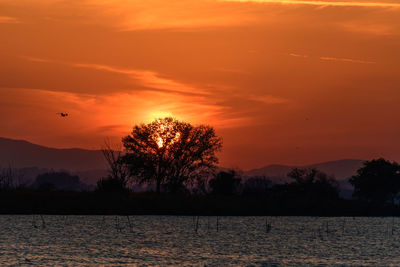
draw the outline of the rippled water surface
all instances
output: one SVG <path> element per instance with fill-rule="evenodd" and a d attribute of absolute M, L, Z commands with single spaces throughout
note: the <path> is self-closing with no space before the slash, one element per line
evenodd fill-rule
<path fill-rule="evenodd" d="M 0 216 L 0 265 L 76 265 L 169 265 L 224 266 L 228 265 L 277 266 L 316 266 L 340 265 L 345 266 L 400 266 L 400 218 L 328 218 L 304 217 L 219 217 L 217 231 L 217 217 L 199 217 L 157 216 L 37 216 Z M 271 230 L 267 232 L 266 222 L 271 225 Z"/>

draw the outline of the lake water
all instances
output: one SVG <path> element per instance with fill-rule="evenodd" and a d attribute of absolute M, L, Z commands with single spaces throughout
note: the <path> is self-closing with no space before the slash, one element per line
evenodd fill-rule
<path fill-rule="evenodd" d="M 201 217 L 197 218 L 188 216 L 130 216 L 128 221 L 128 216 L 42 216 L 34 216 L 0 216 L 0 266 L 12 265 L 69 266 L 96 265 L 119 266 L 123 265 L 142 266 L 154 265 L 217 266 L 328 266 L 336 265 L 343 266 L 400 266 L 400 218 L 329 218 L 307 217 L 267 217 L 272 230 L 266 231 L 266 217 L 219 217 L 217 230 L 217 217 Z"/>

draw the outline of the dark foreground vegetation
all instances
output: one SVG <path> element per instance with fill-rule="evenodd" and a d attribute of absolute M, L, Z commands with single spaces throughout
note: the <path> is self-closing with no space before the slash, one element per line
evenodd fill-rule
<path fill-rule="evenodd" d="M 112 194 L 104 195 L 93 192 L 62 192 L 58 191 L 46 192 L 27 190 L 14 190 L 0 193 L 0 214 L 122 214 L 191 215 L 255 215 L 260 216 L 264 215 L 275 216 L 281 215 L 290 216 L 400 216 L 400 210 L 398 206 L 376 206 L 355 200 L 338 199 L 334 201 L 326 202 L 291 199 L 280 199 L 267 196 L 253 197 L 248 196 L 184 195 L 169 195 L 149 193 L 131 193 L 126 195 Z"/>
<path fill-rule="evenodd" d="M 150 123 L 135 126 L 131 134 L 123 138 L 124 149 L 113 148 L 110 143 L 106 143 L 103 153 L 109 167 L 109 175 L 99 180 L 94 191 L 89 191 L 80 181 L 78 176 L 72 176 L 65 172 L 52 172 L 39 175 L 31 185 L 23 185 L 16 183 L 18 176 L 11 168 L 0 170 L 0 214 L 141 214 L 202 215 L 293 215 L 332 216 L 387 216 L 400 215 L 400 166 L 395 162 L 379 159 L 365 162 L 354 177 L 349 177 L 349 183 L 354 186 L 353 200 L 339 198 L 339 183 L 332 177 L 315 169 L 294 169 L 287 175 L 292 181 L 284 184 L 274 184 L 266 177 L 243 177 L 236 171 L 217 171 L 218 158 L 215 153 L 222 148 L 222 139 L 217 136 L 213 128 L 208 126 L 195 126 L 169 118 L 163 118 Z M 150 185 L 148 192 L 134 192 L 135 185 Z"/>

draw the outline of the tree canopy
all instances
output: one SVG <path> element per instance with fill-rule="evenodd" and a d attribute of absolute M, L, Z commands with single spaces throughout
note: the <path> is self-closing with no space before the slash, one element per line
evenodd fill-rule
<path fill-rule="evenodd" d="M 231 170 L 229 171 L 222 171 L 217 174 L 214 178 L 209 181 L 209 185 L 211 190 L 211 193 L 215 194 L 228 195 L 232 195 L 236 193 L 241 182 L 241 179 L 237 172 L 233 171 L 235 170 Z"/>
<path fill-rule="evenodd" d="M 382 158 L 364 162 L 364 166 L 357 171 L 357 175 L 351 177 L 349 181 L 354 187 L 354 191 L 353 196 L 358 198 L 378 205 L 382 205 L 388 202 L 393 203 L 400 191 L 400 165 L 397 163 L 388 161 Z"/>
<path fill-rule="evenodd" d="M 289 190 L 291 194 L 297 195 L 303 198 L 307 198 L 313 201 L 316 200 L 322 200 L 337 199 L 339 195 L 338 184 L 334 178 L 329 176 L 325 173 L 313 168 L 295 168 L 290 172 L 288 173 L 288 177 L 289 177 L 296 181 L 290 184 L 289 184 L 287 189 Z"/>
<path fill-rule="evenodd" d="M 222 139 L 216 135 L 215 131 L 212 127 L 204 125 L 194 126 L 189 123 L 180 121 L 170 117 L 158 119 L 148 124 L 135 125 L 130 135 L 123 138 L 123 144 L 127 152 L 123 157 L 123 162 L 129 167 L 130 175 L 135 180 L 140 183 L 155 183 L 157 192 L 159 193 L 163 184 L 169 192 L 177 192 L 184 189 L 186 185 L 205 184 L 202 180 L 206 174 L 214 170 L 218 161 L 216 154 L 222 147 Z"/>

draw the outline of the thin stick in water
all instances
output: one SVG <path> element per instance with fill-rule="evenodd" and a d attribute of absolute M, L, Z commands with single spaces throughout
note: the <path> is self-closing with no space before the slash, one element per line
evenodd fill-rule
<path fill-rule="evenodd" d="M 195 231 L 197 234 L 198 230 L 199 218 L 199 217 L 198 215 L 197 218 L 195 227 Z"/>
<path fill-rule="evenodd" d="M 42 222 L 42 228 L 45 228 L 46 226 L 45 220 L 44 219 L 42 215 L 40 215 Z"/>
<path fill-rule="evenodd" d="M 392 237 L 394 233 L 394 217 L 392 217 Z"/>
<path fill-rule="evenodd" d="M 127 215 L 128 223 L 130 228 L 130 232 L 134 232 L 133 231 L 130 219 L 129 215 Z"/>

